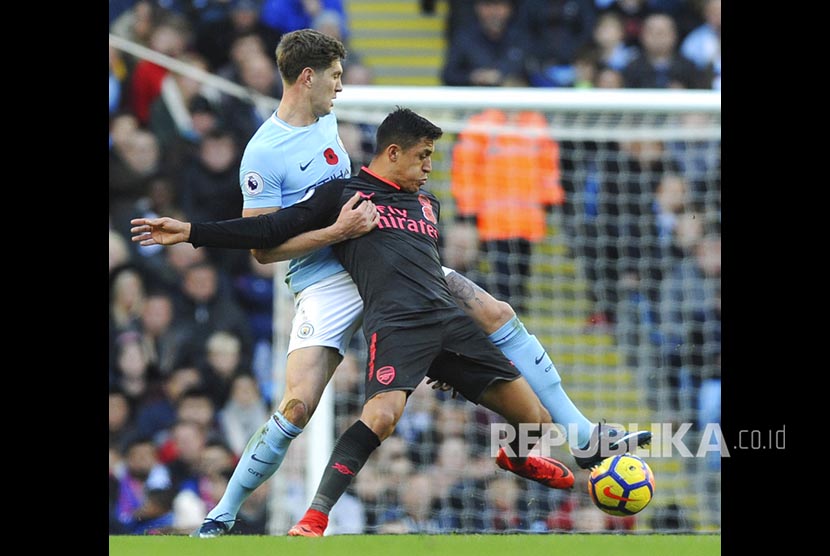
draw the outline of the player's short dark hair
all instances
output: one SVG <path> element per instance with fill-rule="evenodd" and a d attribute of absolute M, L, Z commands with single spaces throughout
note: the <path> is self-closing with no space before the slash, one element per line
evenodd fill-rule
<path fill-rule="evenodd" d="M 410 148 L 418 143 L 423 139 L 438 140 L 443 134 L 443 130 L 425 118 L 406 108 L 398 107 L 388 115 L 379 126 L 376 133 L 376 154 L 382 153 L 390 144 L 396 144 L 405 150 Z"/>
<path fill-rule="evenodd" d="M 290 84 L 295 82 L 304 68 L 310 67 L 316 71 L 322 71 L 330 67 L 333 62 L 346 58 L 346 49 L 341 41 L 333 37 L 312 29 L 300 29 L 283 35 L 276 49 L 276 59 L 279 70 L 284 80 Z"/>

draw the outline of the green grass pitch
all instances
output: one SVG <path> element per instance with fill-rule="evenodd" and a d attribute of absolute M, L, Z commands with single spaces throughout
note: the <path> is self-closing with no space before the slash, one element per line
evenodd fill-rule
<path fill-rule="evenodd" d="M 595 556 L 599 555 L 628 556 L 666 555 L 677 556 L 704 556 L 721 554 L 721 535 L 571 534 L 528 535 L 519 534 L 502 535 L 341 535 L 319 538 L 300 538 L 281 536 L 231 536 L 213 539 L 196 539 L 185 536 L 109 536 L 109 556 L 267 556 L 390 556 L 399 554 L 409 556 L 459 556 L 512 555 L 519 556 L 540 555 Z"/>

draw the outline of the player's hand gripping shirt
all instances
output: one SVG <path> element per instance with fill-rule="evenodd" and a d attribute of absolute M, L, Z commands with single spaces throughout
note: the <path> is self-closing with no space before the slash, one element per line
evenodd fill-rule
<path fill-rule="evenodd" d="M 394 184 L 380 178 L 363 168 L 357 176 L 347 180 L 338 180 L 317 189 L 308 199 L 275 213 L 252 218 L 237 219 L 218 223 L 194 223 L 191 230 L 191 244 L 223 247 L 265 248 L 280 244 L 296 234 L 330 225 L 335 221 L 343 204 L 357 192 L 378 206 L 379 226 L 363 236 L 333 245 L 333 250 L 353 279 L 364 302 L 364 328 L 372 330 L 392 326 L 411 326 L 440 321 L 448 317 L 448 310 L 461 312 L 447 287 L 438 252 L 438 222 L 440 207 L 438 200 L 424 189 L 412 194 L 402 191 Z"/>

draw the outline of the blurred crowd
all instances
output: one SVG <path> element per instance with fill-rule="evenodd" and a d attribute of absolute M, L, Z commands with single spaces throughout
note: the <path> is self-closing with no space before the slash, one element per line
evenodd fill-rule
<path fill-rule="evenodd" d="M 721 89 L 720 33 L 721 29 L 721 0 L 449 0 L 450 11 L 446 34 L 449 45 L 441 77 L 444 85 L 483 86 L 518 85 L 538 87 L 569 87 Z"/>
<path fill-rule="evenodd" d="M 109 71 L 109 255 L 110 299 L 109 328 L 110 534 L 190 532 L 219 499 L 245 443 L 270 412 L 274 394 L 272 353 L 274 265 L 261 265 L 246 251 L 195 249 L 187 243 L 168 248 L 139 246 L 129 241 L 130 218 L 161 215 L 196 221 L 237 218 L 242 211 L 237 169 L 246 141 L 275 108 L 253 104 L 110 46 Z M 544 204 L 564 204 L 575 257 L 585 262 L 596 308 L 594 325 L 634 321 L 655 347 L 656 369 L 670 368 L 671 388 L 679 388 L 691 368 L 705 368 L 697 383 L 719 377 L 719 144 L 638 142 L 555 144 L 557 188 Z M 564 87 L 672 87 L 720 89 L 720 0 L 448 0 L 447 50 L 440 78 L 445 85 Z M 608 519 L 590 504 L 585 493 L 553 492 L 495 469 L 488 452 L 490 413 L 420 387 L 414 394 L 395 435 L 383 444 L 332 516 L 336 532 L 398 532 L 602 530 L 634 527 L 634 519 Z M 350 53 L 344 65 L 344 84 L 372 84 L 372 71 L 351 47 L 344 0 L 110 0 L 110 32 L 278 100 L 283 92 L 273 53 L 282 33 L 311 26 L 342 39 Z M 335 374 L 338 431 L 357 418 L 362 401 L 362 346 L 358 343 Z M 234 533 L 266 533 L 267 482 L 244 506 Z M 356 169 L 368 161 L 373 139 L 370 129 L 343 121 L 339 131 Z M 459 225 L 447 231 L 446 264 L 462 270 L 475 264 L 468 253 L 479 252 L 476 234 L 461 258 L 451 259 L 469 232 Z M 651 524 L 657 527 L 686 528 L 681 514 Z M 661 253 L 628 252 L 646 236 Z M 435 2 L 422 1 L 427 16 Z M 501 293 L 500 283 L 487 288 Z"/>

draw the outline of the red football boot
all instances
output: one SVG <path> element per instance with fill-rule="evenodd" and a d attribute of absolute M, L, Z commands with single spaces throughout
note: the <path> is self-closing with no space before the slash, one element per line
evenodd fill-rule
<path fill-rule="evenodd" d="M 309 509 L 305 514 L 301 520 L 288 531 L 288 536 L 322 537 L 328 524 L 328 516 L 317 510 Z"/>
<path fill-rule="evenodd" d="M 520 458 L 509 458 L 502 446 L 499 451 L 495 461 L 500 468 L 514 473 L 520 476 L 540 483 L 551 488 L 560 489 L 571 489 L 574 484 L 574 475 L 564 464 L 550 457 L 536 456 L 527 456 L 522 463 Z"/>

